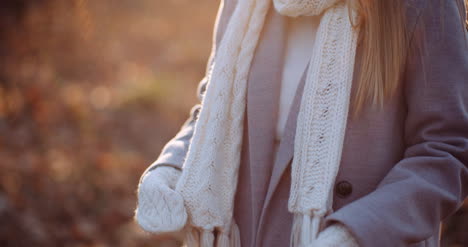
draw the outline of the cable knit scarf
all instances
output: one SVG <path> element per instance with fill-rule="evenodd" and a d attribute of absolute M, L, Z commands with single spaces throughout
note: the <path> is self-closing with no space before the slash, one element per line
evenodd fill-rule
<path fill-rule="evenodd" d="M 339 167 L 347 117 L 357 42 L 358 30 L 352 27 L 351 20 L 354 15 L 345 2 L 339 0 L 239 0 L 230 20 L 207 76 L 209 81 L 190 146 L 176 190 L 183 196 L 191 228 L 187 236 L 187 246 L 219 247 L 240 246 L 239 230 L 233 219 L 233 202 L 237 183 L 241 149 L 248 73 L 266 15 L 272 1 L 277 11 L 281 14 L 293 17 L 303 15 L 322 15 L 313 50 L 310 51 L 311 59 L 298 118 L 292 167 L 292 178 L 288 209 L 294 216 L 291 240 L 291 246 L 302 247 L 310 245 L 318 234 L 321 220 L 331 209 L 332 188 Z M 218 236 L 215 240 L 215 231 Z"/>

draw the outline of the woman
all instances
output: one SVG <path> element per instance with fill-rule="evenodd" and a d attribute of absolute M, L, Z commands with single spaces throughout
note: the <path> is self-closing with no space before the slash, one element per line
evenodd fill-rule
<path fill-rule="evenodd" d="M 200 97 L 203 107 L 196 106 L 177 136 L 166 145 L 160 156 L 144 173 L 139 186 L 136 219 L 145 230 L 159 234 L 185 230 L 188 246 L 389 246 L 439 246 L 440 222 L 460 207 L 468 192 L 468 50 L 465 6 L 463 0 L 440 1 L 436 0 L 370 1 L 310 0 L 306 1 L 282 0 L 225 0 L 220 7 L 215 27 L 214 43 L 205 78 L 200 83 Z"/>

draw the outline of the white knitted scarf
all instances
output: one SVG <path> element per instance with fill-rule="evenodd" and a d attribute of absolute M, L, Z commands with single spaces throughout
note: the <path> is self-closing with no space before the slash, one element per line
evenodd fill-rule
<path fill-rule="evenodd" d="M 189 218 L 189 224 L 192 228 L 187 235 L 187 246 L 217 247 L 240 246 L 239 230 L 233 219 L 233 204 L 237 183 L 243 132 L 243 121 L 245 113 L 247 78 L 254 53 L 271 1 L 279 13 L 287 16 L 314 15 L 322 15 L 313 50 L 310 51 L 311 58 L 297 123 L 292 170 L 292 178 L 288 209 L 294 216 L 291 243 L 294 247 L 311 246 L 319 231 L 321 220 L 331 209 L 332 190 L 339 167 L 348 111 L 357 42 L 358 30 L 352 27 L 351 18 L 356 17 L 345 2 L 338 0 L 239 0 L 232 15 L 207 76 L 209 82 L 203 99 L 202 106 L 181 175 L 175 189 L 182 195 Z M 215 231 L 219 235 L 215 241 Z"/>

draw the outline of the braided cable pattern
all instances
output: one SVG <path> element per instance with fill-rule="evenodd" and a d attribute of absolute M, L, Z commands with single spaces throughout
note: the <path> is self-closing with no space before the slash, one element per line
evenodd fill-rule
<path fill-rule="evenodd" d="M 307 213 L 313 210 L 315 214 L 324 215 L 330 207 L 328 197 L 333 183 L 339 168 L 342 147 L 347 119 L 357 40 L 357 33 L 353 29 L 349 20 L 348 13 L 345 3 L 343 3 L 325 13 L 321 20 L 311 61 L 311 66 L 306 81 L 311 83 L 306 83 L 298 117 L 298 124 L 296 134 L 294 153 L 294 158 L 292 166 L 292 183 L 290 198 L 288 207 L 291 212 Z"/>
<path fill-rule="evenodd" d="M 183 168 L 183 172 L 176 189 L 184 198 L 186 207 L 193 225 L 206 230 L 214 230 L 214 228 L 225 228 L 231 225 L 233 209 L 233 201 L 236 186 L 242 140 L 243 124 L 247 79 L 250 66 L 267 11 L 270 5 L 270 0 L 241 0 L 234 11 L 221 44 L 217 52 L 198 119 L 190 147 Z"/>
<path fill-rule="evenodd" d="M 340 3 L 325 13 L 319 26 L 311 60 L 311 66 L 306 79 L 306 83 L 299 113 L 294 148 L 294 157 L 291 174 L 292 178 L 288 210 L 300 217 L 294 217 L 295 225 L 300 225 L 291 234 L 291 238 L 295 241 L 294 246 L 307 246 L 314 241 L 319 231 L 321 220 L 331 210 L 333 185 L 340 166 L 342 150 L 348 114 L 349 102 L 353 75 L 358 34 L 353 28 L 349 17 L 349 13 L 346 3 Z"/>

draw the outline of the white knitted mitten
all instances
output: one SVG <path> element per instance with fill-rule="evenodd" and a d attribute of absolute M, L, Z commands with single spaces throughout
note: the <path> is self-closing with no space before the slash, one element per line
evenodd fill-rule
<path fill-rule="evenodd" d="M 174 189 L 182 171 L 180 171 L 170 166 L 160 166 L 144 175 L 138 189 L 138 205 L 135 214 L 135 218 L 139 225 L 146 231 L 158 234 L 172 233 L 183 229 L 187 220 L 187 214 L 182 196 L 177 192 Z"/>
<path fill-rule="evenodd" d="M 335 223 L 325 229 L 318 235 L 317 240 L 313 243 L 312 247 L 360 247 L 357 241 L 345 226 L 339 223 Z"/>

